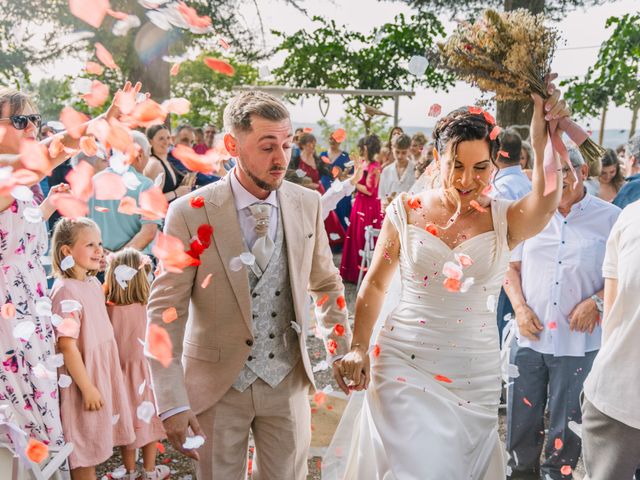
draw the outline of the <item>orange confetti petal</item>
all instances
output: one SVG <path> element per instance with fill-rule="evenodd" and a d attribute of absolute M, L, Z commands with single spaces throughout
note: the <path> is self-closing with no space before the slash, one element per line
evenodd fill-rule
<path fill-rule="evenodd" d="M 506 158 L 510 158 L 509 153 L 503 150 L 499 150 L 497 154 L 499 156 L 505 157 Z"/>
<path fill-rule="evenodd" d="M 97 206 L 96 207 L 95 205 L 94 210 L 101 213 L 106 213 L 110 211 L 110 209 L 105 207 Z"/>
<path fill-rule="evenodd" d="M 119 205 L 118 210 L 119 213 L 130 215 L 137 213 L 138 209 L 135 199 L 127 196 L 122 198 Z"/>
<path fill-rule="evenodd" d="M 212 23 L 210 17 L 206 16 L 199 16 L 194 8 L 187 6 L 183 1 L 179 1 L 178 6 L 178 11 L 184 18 L 190 26 L 197 28 L 205 28 L 209 27 Z"/>
<path fill-rule="evenodd" d="M 83 160 L 78 163 L 65 177 L 71 188 L 71 191 L 76 198 L 86 201 L 90 199 L 93 194 L 93 178 L 95 170 L 89 163 Z"/>
<path fill-rule="evenodd" d="M 27 169 L 49 175 L 51 174 L 52 166 L 47 154 L 48 154 L 47 148 L 33 140 L 29 139 L 24 139 L 20 145 L 20 157 L 23 164 Z"/>
<path fill-rule="evenodd" d="M 80 148 L 85 155 L 89 157 L 92 157 L 96 155 L 98 151 L 98 146 L 96 142 L 94 137 L 88 136 L 82 136 L 79 143 Z"/>
<path fill-rule="evenodd" d="M 303 127 L 303 132 L 306 133 L 311 133 L 313 132 L 313 128 L 309 127 L 305 127 L 304 129 Z"/>
<path fill-rule="evenodd" d="M 0 314 L 4 320 L 9 320 L 15 317 L 16 311 L 15 306 L 11 303 L 7 303 L 1 306 L 0 309 Z"/>
<path fill-rule="evenodd" d="M 532 407 L 532 405 L 530 401 L 525 397 L 524 396 L 523 401 L 527 406 Z"/>
<path fill-rule="evenodd" d="M 554 446 L 555 450 L 561 450 L 563 446 L 563 442 L 562 439 L 558 438 L 557 437 L 554 441 Z"/>
<path fill-rule="evenodd" d="M 95 198 L 98 200 L 119 200 L 123 198 L 127 192 L 127 189 L 121 176 L 114 173 L 104 172 L 94 178 L 93 185 L 94 183 Z"/>
<path fill-rule="evenodd" d="M 104 72 L 104 67 L 98 63 L 92 61 L 88 61 L 85 65 L 84 70 L 89 74 L 98 75 L 102 75 Z"/>
<path fill-rule="evenodd" d="M 332 355 L 334 355 L 336 353 L 337 349 L 337 343 L 335 340 L 331 339 L 330 338 L 327 342 L 327 351 Z"/>
<path fill-rule="evenodd" d="M 114 118 L 109 119 L 109 129 L 106 138 L 106 143 L 113 148 L 123 152 L 129 151 L 133 145 L 133 141 L 128 128 L 127 128 Z"/>
<path fill-rule="evenodd" d="M 75 110 L 71 107 L 68 106 L 63 108 L 60 115 L 60 120 L 64 125 L 69 135 L 74 138 L 79 139 L 82 135 L 86 127 L 85 123 L 90 119 L 87 116 Z"/>
<path fill-rule="evenodd" d="M 201 284 L 201 288 L 205 289 L 206 288 L 210 285 L 212 278 L 213 274 L 209 273 L 202 282 Z"/>
<path fill-rule="evenodd" d="M 372 352 L 375 358 L 379 357 L 380 353 L 380 346 L 377 344 L 376 343 L 373 347 Z"/>
<path fill-rule="evenodd" d="M 33 462 L 38 464 L 47 458 L 49 450 L 47 445 L 33 438 L 30 438 L 27 445 L 25 452 L 28 459 Z"/>
<path fill-rule="evenodd" d="M 170 70 L 170 75 L 172 76 L 176 76 L 179 72 L 181 63 L 177 63 L 173 64 Z"/>
<path fill-rule="evenodd" d="M 179 115 L 184 115 L 189 112 L 191 107 L 191 103 L 187 99 L 183 98 L 172 98 L 163 103 L 162 105 L 168 113 L 173 113 Z"/>
<path fill-rule="evenodd" d="M 64 146 L 60 136 L 56 135 L 50 143 L 48 149 L 49 156 L 54 159 L 58 157 L 64 150 Z"/>
<path fill-rule="evenodd" d="M 483 110 L 482 113 L 486 121 L 491 124 L 495 124 L 496 122 L 494 117 L 488 112 Z"/>
<path fill-rule="evenodd" d="M 435 117 L 439 116 L 441 113 L 441 105 L 435 103 L 430 106 L 428 113 L 428 116 Z"/>
<path fill-rule="evenodd" d="M 489 137 L 492 141 L 496 139 L 499 135 L 501 131 L 501 129 L 498 125 L 494 126 L 490 133 Z"/>
<path fill-rule="evenodd" d="M 415 210 L 422 208 L 422 204 L 420 198 L 418 197 L 412 197 L 408 199 L 407 204 L 408 205 L 410 209 Z"/>
<path fill-rule="evenodd" d="M 164 328 L 154 324 L 149 324 L 147 331 L 147 341 L 149 353 L 166 368 L 170 365 L 172 358 L 172 343 L 168 333 Z"/>
<path fill-rule="evenodd" d="M 483 109 L 479 107 L 473 106 L 471 106 L 467 108 L 471 114 L 481 114 L 483 113 Z"/>
<path fill-rule="evenodd" d="M 434 377 L 437 381 L 445 383 L 452 383 L 452 380 L 445 376 L 441 375 L 435 375 Z"/>
<path fill-rule="evenodd" d="M 177 238 L 162 232 L 158 232 L 155 243 L 152 248 L 153 253 L 162 263 L 163 268 L 168 271 L 175 273 L 181 273 L 184 268 L 191 266 L 198 265 L 199 261 L 195 259 L 186 253 L 182 241 Z"/>
<path fill-rule="evenodd" d="M 549 325 L 547 325 L 550 330 L 555 330 L 557 327 L 557 323 L 554 321 L 552 321 L 547 324 Z"/>
<path fill-rule="evenodd" d="M 233 66 L 226 62 L 222 60 L 211 57 L 206 57 L 203 62 L 210 68 L 215 71 L 228 76 L 232 76 L 235 74 L 235 70 Z"/>
<path fill-rule="evenodd" d="M 345 332 L 345 327 L 341 324 L 336 324 L 334 327 L 334 333 L 338 336 L 344 336 Z"/>
<path fill-rule="evenodd" d="M 484 213 L 488 212 L 488 210 L 480 205 L 477 201 L 478 200 L 471 200 L 470 202 L 470 206 L 478 211 L 482 213 Z"/>
<path fill-rule="evenodd" d="M 120 20 L 124 20 L 128 18 L 128 14 L 123 12 L 111 10 L 110 8 L 106 10 L 106 13 L 112 17 L 117 19 Z"/>
<path fill-rule="evenodd" d="M 69 0 L 69 4 L 70 12 L 76 17 L 97 29 L 100 27 L 109 8 L 109 0 Z"/>
<path fill-rule="evenodd" d="M 160 454 L 164 454 L 165 452 L 165 446 L 161 442 L 157 442 L 156 444 L 156 448 L 157 450 Z"/>
<path fill-rule="evenodd" d="M 327 395 L 323 391 L 319 391 L 314 394 L 313 400 L 314 402 L 317 406 L 320 406 L 325 403 Z"/>
<path fill-rule="evenodd" d="M 560 470 L 561 474 L 567 476 L 571 475 L 572 471 L 572 467 L 569 465 L 563 465 Z"/>
<path fill-rule="evenodd" d="M 345 141 L 346 139 L 346 132 L 343 128 L 339 128 L 332 133 L 332 137 L 337 143 L 341 143 Z"/>
<path fill-rule="evenodd" d="M 51 196 L 51 203 L 58 211 L 62 216 L 70 218 L 79 218 L 87 215 L 89 210 L 86 202 L 76 198 L 70 194 L 66 193 L 59 193 Z"/>
<path fill-rule="evenodd" d="M 97 80 L 93 80 L 91 87 L 91 91 L 89 93 L 82 95 L 83 100 L 87 103 L 87 105 L 94 108 L 102 105 L 106 102 L 109 97 L 109 87 L 103 83 Z"/>
<path fill-rule="evenodd" d="M 165 121 L 167 114 L 166 110 L 161 107 L 158 103 L 150 99 L 147 99 L 137 105 L 131 114 L 132 119 L 140 126 L 147 127 L 156 124 L 161 124 Z"/>
<path fill-rule="evenodd" d="M 335 178 L 341 173 L 341 169 L 337 166 L 334 166 L 332 169 L 332 174 L 333 178 Z"/>
<path fill-rule="evenodd" d="M 346 309 L 346 302 L 345 297 L 341 295 L 336 299 L 336 303 L 340 310 L 343 310 L 345 307 Z"/>
<path fill-rule="evenodd" d="M 425 226 L 425 230 L 431 234 L 437 237 L 438 235 L 438 231 L 437 227 L 434 224 L 430 223 Z"/>
<path fill-rule="evenodd" d="M 462 284 L 460 280 L 453 278 L 448 278 L 443 282 L 444 288 L 451 292 L 459 292 Z"/>
<path fill-rule="evenodd" d="M 162 319 L 164 323 L 170 323 L 176 320 L 178 317 L 177 311 L 175 307 L 170 307 L 168 308 L 162 312 Z"/>
<path fill-rule="evenodd" d="M 97 57 L 100 62 L 108 68 L 113 69 L 117 69 L 119 68 L 115 62 L 111 54 L 101 43 L 97 42 L 95 45 L 96 53 L 95 51 Z"/>
<path fill-rule="evenodd" d="M 168 208 L 168 203 L 161 190 L 158 186 L 154 186 L 142 192 L 139 196 L 139 201 L 142 212 L 143 218 L 150 220 L 154 220 L 163 219 L 166 215 Z"/>
<path fill-rule="evenodd" d="M 321 307 L 329 298 L 328 294 L 326 294 L 316 301 L 316 305 L 319 307 Z"/>

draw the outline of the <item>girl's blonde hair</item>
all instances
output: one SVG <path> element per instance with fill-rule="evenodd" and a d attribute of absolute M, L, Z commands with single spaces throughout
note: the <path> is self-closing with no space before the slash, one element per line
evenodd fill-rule
<path fill-rule="evenodd" d="M 54 276 L 58 278 L 75 278 L 73 268 L 64 270 L 60 267 L 65 257 L 62 253 L 62 247 L 66 245 L 72 247 L 77 240 L 78 234 L 81 229 L 88 228 L 95 228 L 99 232 L 100 230 L 97 224 L 91 219 L 84 217 L 74 219 L 63 217 L 56 222 L 53 233 L 51 242 L 52 258 L 52 265 Z M 99 271 L 88 271 L 87 275 L 96 275 Z"/>
<path fill-rule="evenodd" d="M 150 291 L 150 283 L 147 277 L 151 271 L 151 266 L 150 262 L 145 260 L 145 256 L 137 250 L 130 248 L 125 249 L 109 255 L 109 263 L 105 277 L 106 293 L 106 298 L 107 302 L 117 305 L 128 305 L 138 303 L 146 305 Z M 115 270 L 119 265 L 125 265 L 138 271 L 129 281 L 126 288 L 122 288 L 116 278 Z"/>

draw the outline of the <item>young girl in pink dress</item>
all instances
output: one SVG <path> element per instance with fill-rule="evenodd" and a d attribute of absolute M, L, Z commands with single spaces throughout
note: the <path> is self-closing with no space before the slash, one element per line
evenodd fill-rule
<path fill-rule="evenodd" d="M 364 175 L 356 186 L 355 200 L 351 210 L 350 222 L 344 245 L 340 268 L 340 272 L 344 281 L 355 283 L 358 279 L 361 260 L 359 252 L 364 248 L 365 240 L 365 226 L 371 226 L 376 229 L 380 229 L 382 224 L 382 215 L 380 202 L 378 198 L 378 187 L 381 167 L 374 157 L 380 152 L 381 144 L 379 138 L 375 135 L 371 135 L 360 140 L 359 146 L 366 163 Z"/>
<path fill-rule="evenodd" d="M 150 289 L 148 276 L 151 271 L 150 259 L 131 247 L 109 255 L 109 263 L 105 281 L 108 314 L 111 320 L 119 354 L 119 358 L 129 399 L 131 411 L 155 405 L 155 399 L 150 377 L 148 364 L 141 341 L 145 339 L 147 318 L 146 307 Z M 156 466 L 156 443 L 166 437 L 161 421 L 155 413 L 148 418 L 134 417 L 135 441 L 121 448 L 124 465 L 128 473 L 127 480 L 137 479 L 135 449 L 142 449 L 144 472 L 144 480 L 163 480 L 169 476 L 171 470 L 165 465 Z"/>
<path fill-rule="evenodd" d="M 51 291 L 52 311 L 58 316 L 53 320 L 57 330 L 57 347 L 64 357 L 64 366 L 59 369 L 60 403 L 62 426 L 66 440 L 75 444 L 69 460 L 73 480 L 96 479 L 95 467 L 112 456 L 114 446 L 131 444 L 135 438 L 131 411 L 121 370 L 116 342 L 105 304 L 105 297 L 100 282 L 94 277 L 104 256 L 99 228 L 92 220 L 85 218 L 72 219 L 63 217 L 56 224 L 52 239 L 52 264 L 56 280 Z"/>

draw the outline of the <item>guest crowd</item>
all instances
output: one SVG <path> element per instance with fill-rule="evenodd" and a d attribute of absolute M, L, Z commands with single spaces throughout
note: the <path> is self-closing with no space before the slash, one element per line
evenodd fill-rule
<path fill-rule="evenodd" d="M 146 307 L 155 264 L 153 249 L 164 224 L 162 218 L 149 218 L 132 207 L 142 205 L 151 191 L 170 202 L 234 173 L 235 159 L 226 158 L 212 174 L 190 171 L 174 154 L 179 145 L 204 155 L 221 140 L 217 127 L 182 124 L 171 130 L 163 124 L 130 133 L 138 155 L 124 168 L 110 161 L 110 153 L 98 144 L 94 155 L 77 154 L 56 167 L 39 183 L 0 198 L 0 281 L 2 369 L 0 377 L 0 442 L 19 446 L 33 438 L 54 450 L 71 441 L 75 446 L 67 464 L 77 478 L 95 478 L 95 467 L 111 457 L 114 447 L 121 447 L 125 478 L 167 479 L 169 468 L 155 464 L 157 442 L 166 438 L 155 404 L 148 365 L 138 340 L 146 338 Z M 625 478 L 611 472 L 626 472 L 640 461 L 640 413 L 634 406 L 640 395 L 639 353 L 640 311 L 637 274 L 640 258 L 640 134 L 616 151 L 608 150 L 597 166 L 587 165 L 578 148 L 572 148 L 561 171 L 563 192 L 560 205 L 544 231 L 515 248 L 500 298 L 495 301 L 496 320 L 509 356 L 507 391 L 507 449 L 509 456 L 508 478 L 569 478 L 582 453 L 592 479 Z M 344 281 L 358 283 L 367 272 L 366 253 L 380 230 L 386 209 L 395 197 L 431 188 L 438 179 L 432 174 L 439 155 L 421 132 L 410 136 L 396 125 L 385 139 L 372 134 L 359 139 L 354 153 L 342 150 L 343 136 L 334 134 L 322 139 L 301 128 L 295 131 L 287 179 L 321 194 L 325 229 L 334 254 L 341 254 L 340 273 Z M 501 154 L 494 162 L 495 173 L 488 195 L 514 201 L 531 191 L 532 148 L 514 131 L 507 129 L 500 134 Z M 0 137 L 0 153 L 18 154 L 21 140 L 57 134 L 42 122 L 32 101 L 19 91 L 0 90 L 3 133 Z M 80 219 L 62 218 L 50 201 L 53 195 L 70 192 L 69 179 L 85 174 L 94 187 L 87 189 L 88 212 Z M 105 192 L 119 174 L 124 180 L 129 204 Z M 6 428 L 11 421 L 27 435 L 21 441 Z M 142 472 L 137 472 L 136 449 L 142 449 Z M 54 327 L 43 319 L 52 317 Z M 50 258 L 50 267 L 41 259 Z"/>

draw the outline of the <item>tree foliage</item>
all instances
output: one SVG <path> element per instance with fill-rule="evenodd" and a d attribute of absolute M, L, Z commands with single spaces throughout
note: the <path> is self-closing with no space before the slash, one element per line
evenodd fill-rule
<path fill-rule="evenodd" d="M 464 1 L 454 0 L 399 0 L 417 9 L 440 13 L 448 12 L 453 17 L 460 15 L 475 17 L 482 11 L 488 8 L 501 9 L 507 11 L 519 8 L 526 8 L 536 13 L 544 12 L 547 17 L 555 20 L 559 20 L 563 17 L 565 13 L 573 9 L 582 7 L 584 8 L 604 3 L 612 0 L 468 0 Z"/>
<path fill-rule="evenodd" d="M 367 34 L 351 31 L 344 27 L 318 17 L 312 19 L 321 25 L 313 31 L 301 30 L 289 36 L 279 32 L 272 32 L 283 40 L 275 50 L 287 52 L 287 56 L 282 66 L 274 70 L 274 74 L 281 83 L 291 86 L 313 88 L 399 90 L 421 86 L 445 89 L 454 82 L 451 76 L 428 66 L 423 76 L 418 77 L 408 72 L 406 64 L 412 56 L 422 56 L 433 44 L 437 37 L 444 36 L 444 27 L 432 13 L 422 12 L 407 19 L 401 14 L 395 17 L 393 22 L 387 23 Z M 379 109 L 385 98 L 366 96 L 362 97 L 346 96 L 344 100 L 347 113 L 363 121 L 367 130 L 371 120 L 370 116 L 363 112 L 363 103 Z"/>
<path fill-rule="evenodd" d="M 204 64 L 202 60 L 205 56 L 209 56 L 212 52 L 205 52 L 193 61 L 188 61 L 181 64 L 179 72 L 172 83 L 171 92 L 173 97 L 185 97 L 191 102 L 191 112 L 179 118 L 181 122 L 185 121 L 195 126 L 203 126 L 210 123 L 221 126 L 224 107 L 234 94 L 233 88 L 240 85 L 254 85 L 258 79 L 258 70 L 252 66 L 233 59 L 228 62 L 235 68 L 235 75 L 231 77 L 213 71 Z"/>
<path fill-rule="evenodd" d="M 625 14 L 621 17 L 610 17 L 606 22 L 606 28 L 614 27 L 612 34 L 600 47 L 596 63 L 588 69 L 583 79 L 576 77 L 563 81 L 562 85 L 570 85 L 565 95 L 569 101 L 574 112 L 581 117 L 596 116 L 605 109 L 610 102 L 631 109 L 634 113 L 634 118 L 631 130 L 635 130 L 635 123 L 640 105 L 640 14 Z"/>

